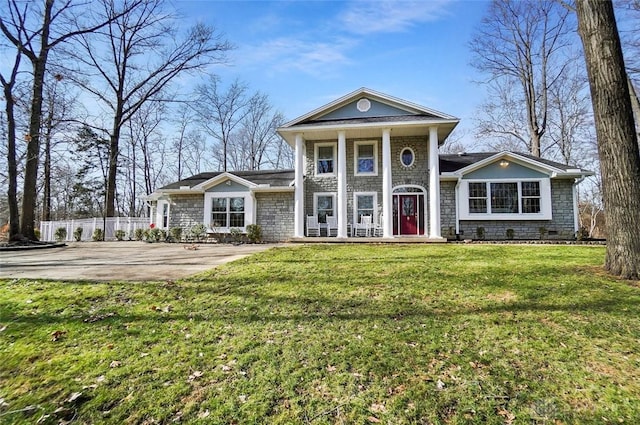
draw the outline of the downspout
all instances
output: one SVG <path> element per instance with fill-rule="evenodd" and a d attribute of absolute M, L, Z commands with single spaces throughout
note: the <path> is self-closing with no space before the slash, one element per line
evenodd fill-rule
<path fill-rule="evenodd" d="M 456 183 L 454 191 L 455 201 L 455 231 L 456 235 L 460 235 L 459 214 L 459 187 L 461 182 L 461 178 L 458 178 L 457 182 Z"/>

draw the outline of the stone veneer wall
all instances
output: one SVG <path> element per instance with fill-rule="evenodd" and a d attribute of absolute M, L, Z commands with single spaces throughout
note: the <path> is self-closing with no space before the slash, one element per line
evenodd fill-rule
<path fill-rule="evenodd" d="M 354 203 L 353 196 L 354 192 L 377 192 L 377 215 L 382 211 L 382 138 L 365 138 L 363 139 L 347 139 L 346 143 L 347 195 L 347 213 L 350 221 L 354 213 Z M 413 137 L 391 137 L 392 186 L 407 185 L 416 185 L 424 187 L 428 194 L 428 136 L 417 136 Z M 313 214 L 314 193 L 324 192 L 337 194 L 337 176 L 327 177 L 315 177 L 315 169 L 314 144 L 330 142 L 335 143 L 337 153 L 337 140 L 330 140 L 306 141 L 306 156 L 304 190 L 305 216 Z M 354 176 L 354 169 L 355 141 L 370 141 L 377 140 L 378 160 L 378 176 Z M 413 165 L 407 168 L 400 164 L 400 153 L 405 146 L 412 148 L 416 157 Z M 425 201 L 428 205 L 428 195 Z"/>
<path fill-rule="evenodd" d="M 189 229 L 194 225 L 203 223 L 204 215 L 203 209 L 204 205 L 203 195 L 191 195 L 175 196 L 171 198 L 173 203 L 170 207 L 170 217 L 169 228 L 177 227 L 181 227 L 184 232 Z"/>
<path fill-rule="evenodd" d="M 286 193 L 256 193 L 257 212 L 256 223 L 262 227 L 263 241 L 272 242 L 284 241 L 294 236 L 294 192 L 288 192 Z"/>
<path fill-rule="evenodd" d="M 484 239 L 489 240 L 507 240 L 506 229 L 514 229 L 514 239 L 540 239 L 540 228 L 544 227 L 550 233 L 544 234 L 544 239 L 571 239 L 575 236 L 573 208 L 573 179 L 551 179 L 552 209 L 552 220 L 493 221 L 487 220 L 460 220 L 460 238 L 465 239 L 478 239 L 477 232 L 477 227 L 483 227 L 485 231 Z M 442 237 L 450 237 L 449 231 L 452 226 L 455 234 L 455 182 L 441 182 L 441 202 L 442 206 L 441 213 Z"/>

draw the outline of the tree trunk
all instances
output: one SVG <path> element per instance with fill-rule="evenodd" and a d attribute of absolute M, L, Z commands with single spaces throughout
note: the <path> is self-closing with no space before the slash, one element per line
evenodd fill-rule
<path fill-rule="evenodd" d="M 117 166 L 119 154 L 119 141 L 120 133 L 119 116 L 116 114 L 113 131 L 110 137 L 107 181 L 105 215 L 107 217 L 115 217 L 115 201 L 117 178 Z"/>
<path fill-rule="evenodd" d="M 17 198 L 17 172 L 16 149 L 16 128 L 14 110 L 14 103 L 12 91 L 13 81 L 9 83 L 5 82 L 4 86 L 5 104 L 5 109 L 7 117 L 7 127 L 8 131 L 7 138 L 7 153 L 8 175 L 8 189 L 7 193 L 8 197 L 9 215 L 9 240 L 21 239 L 19 221 L 19 210 Z"/>
<path fill-rule="evenodd" d="M 45 125 L 45 136 L 44 134 L 45 142 L 44 162 L 43 191 L 43 208 L 42 221 L 51 221 L 51 144 L 54 109 L 54 103 L 52 100 L 49 105 L 49 109 Z"/>
<path fill-rule="evenodd" d="M 578 31 L 584 48 L 594 113 L 604 196 L 605 217 L 608 237 L 605 263 L 605 267 L 611 274 L 630 279 L 639 279 L 640 272 L 640 158 L 632 111 L 626 74 L 619 36 L 616 25 L 612 2 L 597 0 L 577 0 Z"/>

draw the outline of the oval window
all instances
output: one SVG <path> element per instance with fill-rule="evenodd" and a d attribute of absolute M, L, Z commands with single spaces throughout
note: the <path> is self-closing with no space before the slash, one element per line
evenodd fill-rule
<path fill-rule="evenodd" d="M 403 166 L 408 167 L 412 166 L 414 162 L 415 157 L 414 153 L 412 149 L 407 147 L 402 150 L 400 156 L 401 162 Z"/>

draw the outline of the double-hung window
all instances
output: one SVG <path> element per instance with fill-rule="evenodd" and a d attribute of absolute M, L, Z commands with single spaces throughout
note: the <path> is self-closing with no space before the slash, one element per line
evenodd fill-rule
<path fill-rule="evenodd" d="M 378 163 L 377 141 L 359 141 L 354 143 L 354 163 L 355 175 L 369 175 L 374 176 L 378 174 L 377 162 Z"/>
<path fill-rule="evenodd" d="M 245 201 L 243 197 L 218 197 L 216 198 L 212 198 L 211 219 L 211 226 L 218 228 L 237 228 L 245 226 Z"/>
<path fill-rule="evenodd" d="M 376 207 L 376 193 L 354 193 L 354 201 L 355 223 L 361 223 L 361 216 L 372 216 L 372 224 L 376 219 L 375 215 Z"/>
<path fill-rule="evenodd" d="M 331 176 L 335 175 L 336 163 L 336 143 L 320 143 L 315 145 L 315 156 L 316 160 L 315 165 L 315 171 L 317 176 Z"/>
<path fill-rule="evenodd" d="M 316 193 L 314 196 L 314 207 L 315 213 L 318 219 L 319 223 L 326 223 L 326 219 L 327 215 L 331 216 L 335 216 L 335 194 L 331 193 Z"/>
<path fill-rule="evenodd" d="M 466 196 L 462 198 L 466 204 L 462 206 L 460 219 L 527 219 L 551 219 L 551 195 L 549 181 L 541 180 L 524 180 L 522 181 L 468 181 L 464 187 Z"/>

